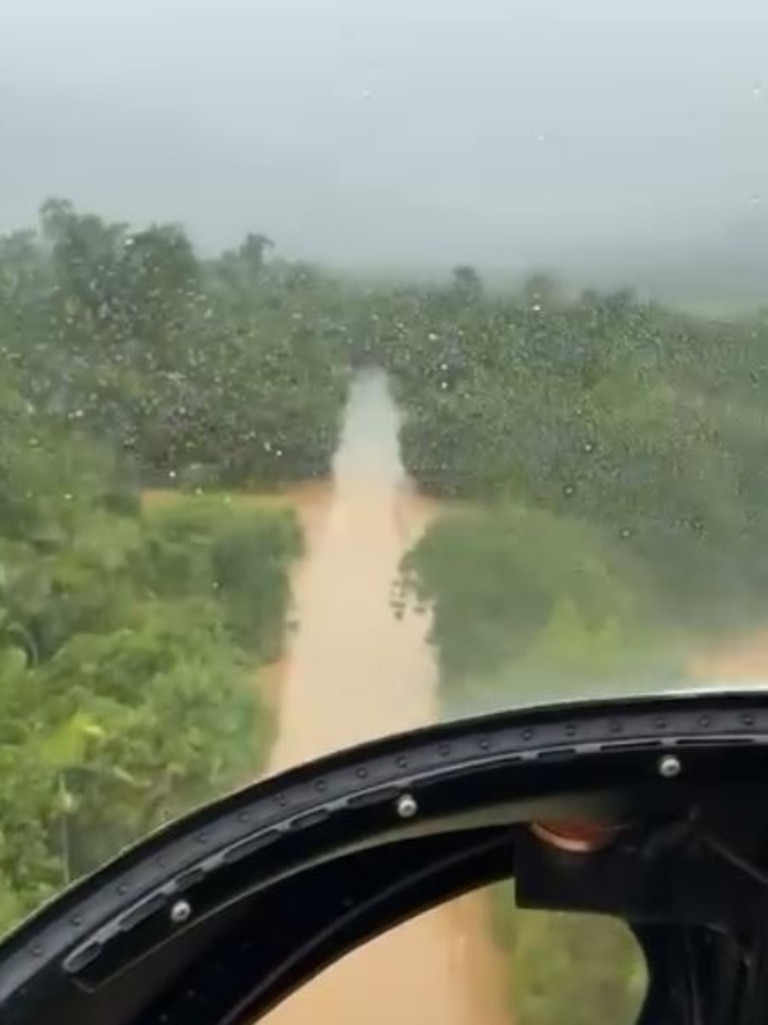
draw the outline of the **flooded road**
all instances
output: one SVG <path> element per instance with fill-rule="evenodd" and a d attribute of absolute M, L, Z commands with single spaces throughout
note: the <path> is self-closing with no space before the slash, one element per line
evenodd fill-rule
<path fill-rule="evenodd" d="M 279 676 L 279 733 L 270 768 L 273 772 L 356 742 L 434 721 L 437 716 L 436 669 L 426 639 L 428 619 L 411 612 L 398 621 L 391 606 L 392 586 L 402 554 L 414 542 L 435 513 L 434 507 L 414 494 L 401 469 L 397 441 L 397 415 L 383 374 L 367 371 L 355 381 L 331 485 L 292 494 L 307 532 L 308 555 L 294 577 L 298 626 Z M 365 946 L 334 966 L 268 1016 L 271 1025 L 393 1025 L 510 1025 L 504 1009 L 504 963 L 490 941 L 484 895 L 473 895 L 424 915 Z"/>

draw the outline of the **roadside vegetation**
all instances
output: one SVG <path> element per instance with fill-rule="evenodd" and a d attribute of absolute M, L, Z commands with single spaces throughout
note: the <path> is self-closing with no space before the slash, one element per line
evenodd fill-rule
<path fill-rule="evenodd" d="M 335 442 L 345 389 L 344 365 L 321 354 L 337 342 L 313 322 L 301 326 L 301 282 L 287 285 L 278 304 L 262 293 L 257 300 L 271 311 L 255 327 L 249 303 L 236 304 L 242 277 L 260 275 L 259 244 L 251 241 L 210 268 L 196 258 L 182 232 L 166 226 L 133 233 L 57 202 L 43 207 L 40 230 L 0 241 L 0 767 L 0 932 L 57 891 L 162 823 L 256 775 L 264 765 L 273 733 L 272 716 L 255 683 L 258 667 L 280 656 L 290 604 L 289 569 L 303 547 L 298 521 L 290 510 L 234 503 L 220 488 L 325 473 Z M 140 488 L 158 480 L 179 490 L 178 500 L 164 507 L 142 504 Z"/>

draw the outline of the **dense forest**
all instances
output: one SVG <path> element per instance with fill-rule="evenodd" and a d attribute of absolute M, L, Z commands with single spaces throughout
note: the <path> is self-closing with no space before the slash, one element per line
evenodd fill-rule
<path fill-rule="evenodd" d="M 248 234 L 239 248 L 212 261 L 199 258 L 181 227 L 157 224 L 140 231 L 76 211 L 68 201 L 50 200 L 42 206 L 38 230 L 14 233 L 0 242 L 0 326 L 3 355 L 18 368 L 18 385 L 30 402 L 60 415 L 119 450 L 134 468 L 138 482 L 242 485 L 327 474 L 335 447 L 346 389 L 339 287 L 308 266 L 264 263 L 271 240 L 256 234 Z"/>
<path fill-rule="evenodd" d="M 270 238 L 251 232 L 235 250 L 202 257 L 178 225 L 153 225 L 137 230 L 49 199 L 35 228 L 0 238 L 0 552 L 0 931 L 72 879 L 169 817 L 259 771 L 270 743 L 270 716 L 252 680 L 258 666 L 280 655 L 290 603 L 289 570 L 303 547 L 298 522 L 287 509 L 230 502 L 232 489 L 263 490 L 330 473 L 351 374 L 362 363 L 384 367 L 403 415 L 400 442 L 404 465 L 423 492 L 444 498 L 452 514 L 437 520 L 402 562 L 402 597 L 428 606 L 447 713 L 569 690 L 644 684 L 685 674 L 686 658 L 700 641 L 763 620 L 768 588 L 768 463 L 768 320 L 756 313 L 721 322 L 640 300 L 631 291 L 571 294 L 547 273 L 491 290 L 471 266 L 458 267 L 447 283 L 365 282 L 276 257 Z M 568 932 L 556 921 L 524 925 L 504 911 L 497 932 L 530 968 L 516 974 L 519 1025 L 559 1022 L 565 1003 L 543 1007 L 535 994 L 537 954 Z M 628 966 L 610 994 L 611 1009 L 636 996 L 632 954 L 619 939 L 594 961 Z M 603 984 L 581 971 L 564 998 L 571 1004 Z M 141 497 L 155 487 L 178 489 L 180 500 L 163 507 Z"/>

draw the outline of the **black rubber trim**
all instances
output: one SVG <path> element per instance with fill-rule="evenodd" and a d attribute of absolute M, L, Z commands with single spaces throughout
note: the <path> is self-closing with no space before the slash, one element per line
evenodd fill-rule
<path fill-rule="evenodd" d="M 659 779 L 659 757 L 673 750 L 683 762 L 682 781 L 724 781 L 724 774 L 768 772 L 768 694 L 752 691 L 735 694 L 699 694 L 585 703 L 503 713 L 427 728 L 346 751 L 261 782 L 198 811 L 152 837 L 60 897 L 0 945 L 0 1020 L 36 1023 L 41 991 L 53 1000 L 70 985 L 86 991 L 97 990 L 147 954 L 235 904 L 328 860 L 344 857 L 367 844 L 409 839 L 415 826 L 439 828 L 452 817 L 479 807 L 566 791 L 593 790 L 603 784 L 635 788 Z M 405 792 L 414 796 L 419 810 L 414 819 L 399 816 L 396 801 Z M 191 918 L 180 924 L 171 920 L 170 908 L 183 897 L 191 905 Z"/>

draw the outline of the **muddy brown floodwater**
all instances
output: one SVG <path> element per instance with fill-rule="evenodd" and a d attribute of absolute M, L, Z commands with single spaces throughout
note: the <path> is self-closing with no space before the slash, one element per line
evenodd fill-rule
<path fill-rule="evenodd" d="M 732 685 L 768 684 L 768 628 L 756 631 L 751 631 L 725 645 L 697 655 L 691 662 L 690 673 L 693 679 L 700 683 L 710 683 L 722 686 L 724 681 Z"/>
<path fill-rule="evenodd" d="M 431 722 L 437 718 L 436 669 L 426 638 L 428 617 L 409 611 L 398 621 L 390 603 L 400 558 L 436 513 L 435 507 L 415 494 L 401 468 L 397 440 L 397 414 L 383 374 L 365 371 L 354 382 L 331 484 L 296 489 L 287 495 L 300 514 L 307 535 L 307 555 L 294 577 L 298 626 L 278 675 L 279 732 L 269 771 L 274 772 L 357 742 Z M 323 973 L 268 1016 L 269 1025 L 432 1025 L 510 1025 L 504 998 L 506 966 L 491 941 L 485 894 L 474 894 L 425 914 L 364 946 Z"/>

